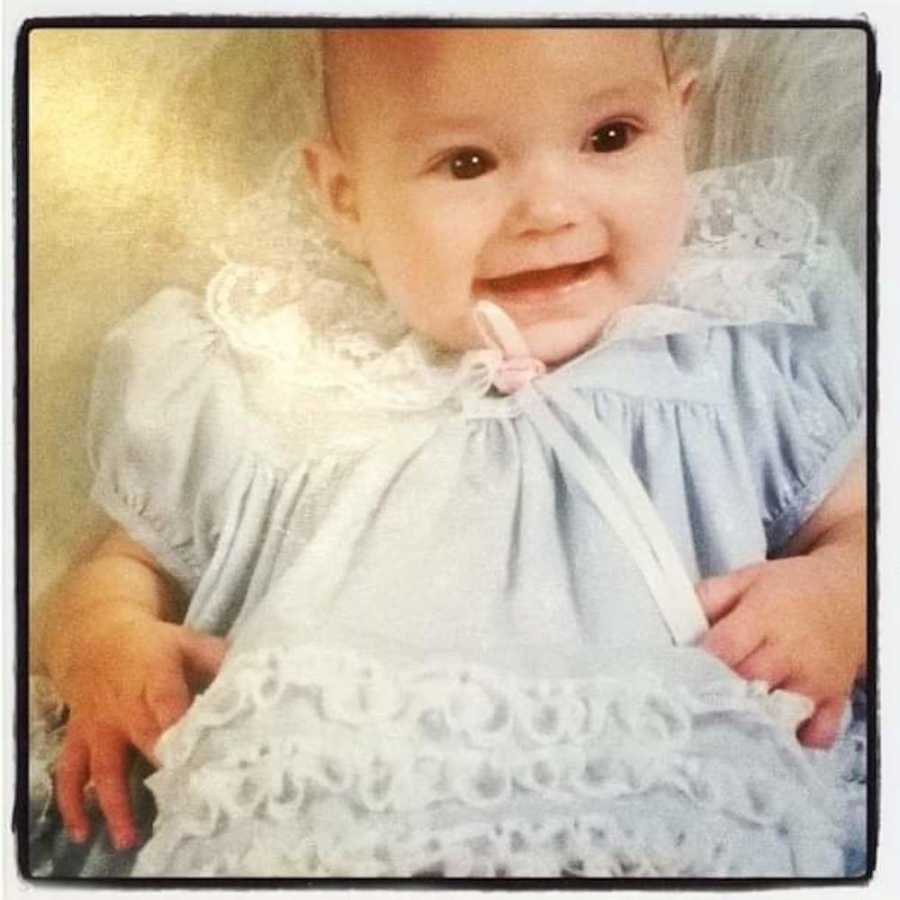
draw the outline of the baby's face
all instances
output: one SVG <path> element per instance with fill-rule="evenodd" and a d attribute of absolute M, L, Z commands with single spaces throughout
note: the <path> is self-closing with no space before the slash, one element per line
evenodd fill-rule
<path fill-rule="evenodd" d="M 648 30 L 428 30 L 342 31 L 327 38 L 326 65 L 334 144 L 312 149 L 312 168 L 329 199 L 344 243 L 372 266 L 386 296 L 402 310 L 411 326 L 447 346 L 463 349 L 481 345 L 471 315 L 479 298 L 497 302 L 518 324 L 534 355 L 553 365 L 575 355 L 594 340 L 611 313 L 645 298 L 666 278 L 683 236 L 686 206 L 683 124 L 689 78 L 669 83 L 657 34 Z"/>

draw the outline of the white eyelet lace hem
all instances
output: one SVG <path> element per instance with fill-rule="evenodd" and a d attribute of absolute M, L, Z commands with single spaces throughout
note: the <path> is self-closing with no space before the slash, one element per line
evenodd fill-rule
<path fill-rule="evenodd" d="M 693 695 L 642 672 L 628 678 L 529 679 L 466 663 L 392 668 L 348 650 L 312 645 L 289 650 L 241 653 L 156 749 L 164 766 L 149 780 L 161 812 L 152 839 L 138 859 L 137 875 L 393 876 L 435 873 L 449 876 L 841 874 L 839 832 L 824 787 L 792 733 L 809 711 L 808 700 L 734 679 Z M 721 751 L 723 737 L 756 747 L 758 763 L 736 768 L 733 753 Z"/>

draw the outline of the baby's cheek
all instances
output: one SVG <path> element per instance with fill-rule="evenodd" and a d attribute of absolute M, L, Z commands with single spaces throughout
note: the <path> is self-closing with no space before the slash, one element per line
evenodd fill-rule
<path fill-rule="evenodd" d="M 390 294 L 385 284 L 385 292 L 412 329 L 428 336 L 444 347 L 457 350 L 466 350 L 480 345 L 472 314 L 471 281 L 461 275 L 459 268 L 447 270 L 442 269 L 443 259 L 435 258 L 432 265 L 420 265 L 418 260 L 414 271 L 407 269 L 393 278 Z"/>
<path fill-rule="evenodd" d="M 670 188 L 667 194 L 653 198 L 654 202 L 647 202 L 640 207 L 642 214 L 634 220 L 629 236 L 629 248 L 632 253 L 638 280 L 651 287 L 664 280 L 670 274 L 684 239 L 688 207 L 688 201 L 685 193 Z"/>
<path fill-rule="evenodd" d="M 463 351 L 483 346 L 470 311 L 471 305 L 446 305 L 431 307 L 424 307 L 417 304 L 409 308 L 406 320 L 412 329 L 429 337 L 443 347 L 452 350 Z"/>

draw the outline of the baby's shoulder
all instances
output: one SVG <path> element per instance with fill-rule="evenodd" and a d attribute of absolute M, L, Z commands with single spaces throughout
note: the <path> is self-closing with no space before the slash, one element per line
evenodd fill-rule
<path fill-rule="evenodd" d="M 761 325 L 734 333 L 750 341 L 776 333 L 778 325 L 789 326 L 781 332 L 787 340 L 803 333 L 824 340 L 840 330 L 858 329 L 866 312 L 861 279 L 839 237 L 826 226 L 816 208 L 794 187 L 792 159 L 769 159 L 695 173 L 691 183 L 693 201 L 682 256 L 669 286 L 667 303 L 697 311 L 722 325 Z"/>
<path fill-rule="evenodd" d="M 183 287 L 167 286 L 143 301 L 109 331 L 105 339 L 105 347 L 113 347 L 130 351 L 136 359 L 141 359 L 149 364 L 170 356 L 201 353 L 213 343 L 217 330 L 207 314 L 203 300 L 199 295 Z"/>
<path fill-rule="evenodd" d="M 357 365 L 354 354 L 379 361 L 367 344 L 359 354 L 355 344 L 342 356 L 313 330 L 298 303 L 276 303 L 263 293 L 249 297 L 242 284 L 238 303 L 228 292 L 229 282 L 243 274 L 239 267 L 227 266 L 215 276 L 203 297 L 181 288 L 167 288 L 155 294 L 110 331 L 100 351 L 95 381 L 91 433 L 95 436 L 118 434 L 136 447 L 151 448 L 157 457 L 172 459 L 178 454 L 226 461 L 230 467 L 242 461 L 278 479 L 298 470 L 350 470 L 359 456 L 385 428 L 384 416 L 358 414 L 367 396 L 376 390 L 363 366 Z M 396 365 L 381 379 L 396 390 Z"/>
<path fill-rule="evenodd" d="M 247 481 L 239 472 L 246 459 L 240 416 L 240 388 L 216 330 L 204 314 L 202 300 L 188 291 L 170 287 L 149 298 L 109 332 L 98 355 L 87 430 L 87 447 L 95 477 L 91 498 L 153 554 L 156 559 L 190 591 L 207 565 L 228 504 L 228 491 Z"/>
<path fill-rule="evenodd" d="M 176 465 L 176 457 L 188 455 L 198 447 L 220 446 L 219 459 L 225 449 L 237 450 L 243 430 L 234 426 L 243 414 L 240 379 L 221 334 L 206 314 L 201 297 L 187 290 L 174 287 L 159 291 L 111 329 L 101 345 L 96 364 L 89 419 L 89 447 L 95 459 L 114 450 L 127 458 L 157 459 Z"/>
<path fill-rule="evenodd" d="M 840 382 L 860 388 L 864 369 L 867 307 L 862 279 L 854 269 L 837 240 L 826 233 L 802 261 L 784 260 L 782 270 L 772 270 L 766 290 L 773 311 L 758 320 L 714 331 L 713 347 L 728 358 L 724 361 L 740 386 L 747 383 L 765 384 L 775 379 L 788 385 L 815 382 L 825 387 Z"/>
<path fill-rule="evenodd" d="M 93 399 L 95 415 L 108 410 L 111 416 L 110 427 L 119 422 L 125 427 L 148 429 L 164 427 L 169 432 L 194 428 L 199 418 L 212 407 L 233 407 L 240 402 L 240 379 L 219 330 L 207 315 L 201 298 L 186 289 L 171 287 L 160 291 L 143 303 L 107 334 L 99 352 Z"/>

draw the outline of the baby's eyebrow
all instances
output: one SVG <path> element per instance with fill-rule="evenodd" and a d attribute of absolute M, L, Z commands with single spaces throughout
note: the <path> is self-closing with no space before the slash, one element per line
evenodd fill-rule
<path fill-rule="evenodd" d="M 417 118 L 414 122 L 405 123 L 398 128 L 394 135 L 395 140 L 402 143 L 413 143 L 427 136 L 429 137 L 437 134 L 467 132 L 477 131 L 484 123 L 482 118 L 475 116 L 426 116 Z"/>
<path fill-rule="evenodd" d="M 590 93 L 584 100 L 584 106 L 592 106 L 607 102 L 624 101 L 633 101 L 639 99 L 656 99 L 663 89 L 663 85 L 644 79 L 640 79 L 621 85 L 608 86 Z"/>

